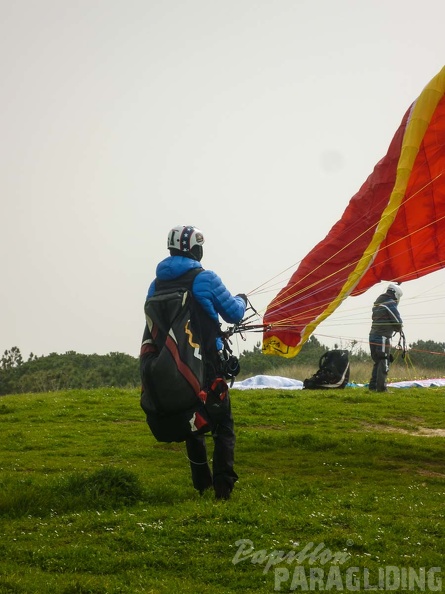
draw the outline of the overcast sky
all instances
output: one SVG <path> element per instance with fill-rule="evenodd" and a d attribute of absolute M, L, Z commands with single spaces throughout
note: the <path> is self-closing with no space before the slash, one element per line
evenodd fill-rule
<path fill-rule="evenodd" d="M 199 226 L 206 238 L 203 266 L 217 272 L 231 292 L 252 292 L 251 301 L 261 314 L 280 287 L 259 293 L 254 290 L 286 270 L 282 284 L 306 253 L 325 236 L 385 152 L 406 110 L 445 62 L 444 0 L 223 0 L 0 0 L 0 52 L 1 74 L 0 113 L 0 187 L 1 195 L 0 244 L 2 263 L 0 306 L 0 352 L 17 345 L 24 356 L 69 351 L 104 354 L 117 351 L 137 356 L 144 323 L 143 302 L 157 263 L 167 255 L 167 231 L 178 223 Z M 444 274 L 440 272 L 406 284 L 400 308 L 408 341 L 431 339 L 444 342 Z M 379 285 L 358 298 L 351 298 L 314 333 L 325 344 L 346 344 L 353 338 L 366 347 L 371 303 L 381 289 Z M 242 351 L 261 337 L 256 335 L 240 345 Z"/>

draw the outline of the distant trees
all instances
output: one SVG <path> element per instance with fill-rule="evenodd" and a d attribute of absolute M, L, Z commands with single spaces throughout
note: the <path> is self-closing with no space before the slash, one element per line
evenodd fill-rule
<path fill-rule="evenodd" d="M 426 341 L 420 340 L 409 345 L 409 349 L 410 359 L 414 366 L 421 366 L 430 369 L 438 369 L 445 370 L 445 343 L 443 342 L 438 343 L 430 340 Z"/>
<path fill-rule="evenodd" d="M 25 361 L 18 347 L 15 346 L 5 351 L 0 359 L 0 395 L 29 392 L 41 392 L 70 389 L 86 389 L 104 387 L 140 387 L 139 359 L 123 353 L 113 352 L 106 355 L 86 355 L 70 351 L 63 354 L 51 353 L 47 356 L 36 357 L 32 352 Z M 241 374 L 245 377 L 263 374 L 273 374 L 278 369 L 282 370 L 291 367 L 311 365 L 316 371 L 320 358 L 329 348 L 319 342 L 316 337 L 312 336 L 303 346 L 297 358 L 288 359 L 276 356 L 263 356 L 260 342 L 250 351 L 244 351 L 240 356 Z M 408 358 L 414 366 L 432 370 L 440 370 L 442 375 L 445 367 L 445 342 L 424 341 L 420 340 L 409 345 Z M 370 362 L 369 352 L 358 347 L 357 342 L 334 347 L 350 350 L 350 362 Z"/>
<path fill-rule="evenodd" d="M 70 351 L 63 354 L 52 353 L 48 356 L 36 357 L 32 353 L 25 363 L 18 347 L 13 347 L 5 352 L 0 360 L 0 395 L 13 393 L 36 392 L 81 388 L 85 389 L 110 386 L 119 387 L 136 387 L 140 384 L 138 359 L 126 354 L 114 352 L 104 355 L 86 355 Z"/>
<path fill-rule="evenodd" d="M 5 350 L 2 357 L 0 361 L 0 369 L 10 369 L 21 366 L 23 362 L 22 356 L 18 347 L 13 347 L 9 350 Z"/>

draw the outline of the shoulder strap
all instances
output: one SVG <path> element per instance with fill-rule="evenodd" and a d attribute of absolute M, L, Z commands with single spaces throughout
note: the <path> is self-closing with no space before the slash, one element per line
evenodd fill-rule
<path fill-rule="evenodd" d="M 162 291 L 180 289 L 184 289 L 191 290 L 192 288 L 195 277 L 201 272 L 203 271 L 203 268 L 193 268 L 181 276 L 171 280 L 161 280 L 157 278 L 155 281 L 155 293 Z"/>

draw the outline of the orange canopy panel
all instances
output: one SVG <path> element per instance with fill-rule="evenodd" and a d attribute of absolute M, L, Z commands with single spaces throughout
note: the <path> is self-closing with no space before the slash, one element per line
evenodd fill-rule
<path fill-rule="evenodd" d="M 417 100 L 410 106 L 392 140 L 387 153 L 349 203 L 341 218 L 332 228 L 326 237 L 307 254 L 284 288 L 276 296 L 267 308 L 263 321 L 267 328 L 263 337 L 263 353 L 290 357 L 295 356 L 320 322 L 327 318 L 348 296 L 362 293 L 375 284 L 383 281 L 406 282 L 445 267 L 445 66 L 425 88 Z"/>

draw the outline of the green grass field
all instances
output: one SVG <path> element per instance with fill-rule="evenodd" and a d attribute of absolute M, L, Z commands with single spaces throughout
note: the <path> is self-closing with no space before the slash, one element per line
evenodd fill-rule
<path fill-rule="evenodd" d="M 0 398 L 1 449 L 0 464 L 0 593 L 108 594 L 113 593 L 187 594 L 326 590 L 331 591 L 441 591 L 445 575 L 444 547 L 445 455 L 445 389 L 392 389 L 388 394 L 371 394 L 365 388 L 338 391 L 287 391 L 281 390 L 232 391 L 232 403 L 237 431 L 236 469 L 240 477 L 230 501 L 215 501 L 210 491 L 201 497 L 192 489 L 184 444 L 159 444 L 152 438 L 140 409 L 138 391 L 110 389 L 7 396 Z"/>

